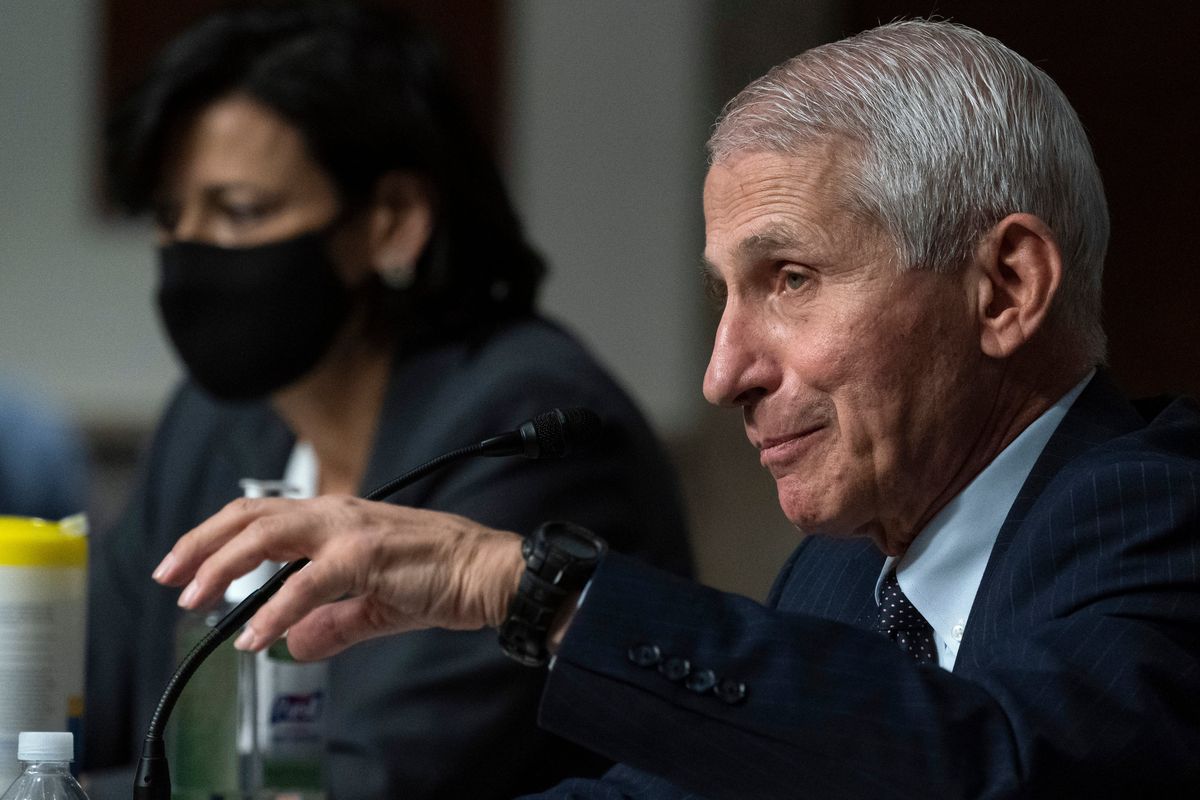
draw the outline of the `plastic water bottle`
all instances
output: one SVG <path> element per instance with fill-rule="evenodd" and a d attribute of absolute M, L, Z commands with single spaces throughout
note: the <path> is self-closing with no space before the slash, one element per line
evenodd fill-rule
<path fill-rule="evenodd" d="M 20 732 L 18 739 L 18 759 L 22 762 L 23 772 L 8 789 L 0 800 L 87 800 L 86 794 L 70 772 L 69 764 L 73 759 L 73 735 L 69 732 Z"/>

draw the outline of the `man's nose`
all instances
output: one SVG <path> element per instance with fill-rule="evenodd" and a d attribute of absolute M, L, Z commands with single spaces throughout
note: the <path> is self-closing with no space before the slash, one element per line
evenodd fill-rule
<path fill-rule="evenodd" d="M 760 326 L 745 310 L 734 306 L 732 302 L 726 306 L 716 333 L 713 349 L 705 375 L 703 390 L 705 398 L 715 405 L 726 407 L 745 406 L 768 394 L 778 386 L 778 371 Z"/>

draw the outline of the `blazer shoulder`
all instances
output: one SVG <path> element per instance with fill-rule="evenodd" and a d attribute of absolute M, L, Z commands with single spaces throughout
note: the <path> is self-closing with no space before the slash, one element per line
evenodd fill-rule
<path fill-rule="evenodd" d="M 1115 439 L 1098 448 L 1098 455 L 1107 458 L 1145 458 L 1175 462 L 1182 466 L 1200 467 L 1200 405 L 1193 397 L 1181 397 L 1154 411 L 1143 428 Z"/>
<path fill-rule="evenodd" d="M 1082 487 L 1093 487 L 1107 475 L 1121 475 L 1135 471 L 1174 476 L 1200 476 L 1200 405 L 1192 398 L 1179 398 L 1157 411 L 1140 428 L 1111 438 L 1081 452 L 1064 464 L 1048 485 L 1045 494 L 1053 495 L 1065 490 L 1077 491 Z M 1144 483 L 1139 481 L 1135 486 L 1123 486 L 1122 496 L 1128 499 L 1129 493 L 1150 496 L 1176 491 L 1169 483 L 1154 481 Z"/>
<path fill-rule="evenodd" d="M 455 428 L 462 429 L 461 419 L 472 420 L 473 428 L 485 433 L 491 428 L 502 429 L 512 423 L 555 407 L 585 406 L 597 412 L 608 426 L 647 433 L 648 423 L 641 409 L 614 377 L 576 337 L 556 324 L 537 315 L 512 321 L 475 346 L 454 352 L 449 358 L 436 388 L 438 412 L 446 419 L 455 420 Z"/>
<path fill-rule="evenodd" d="M 608 390 L 615 387 L 615 382 L 591 351 L 574 335 L 558 324 L 538 315 L 516 320 L 497 331 L 470 354 L 476 372 L 485 376 L 490 374 L 501 380 L 567 381 L 576 385 L 587 385 Z"/>

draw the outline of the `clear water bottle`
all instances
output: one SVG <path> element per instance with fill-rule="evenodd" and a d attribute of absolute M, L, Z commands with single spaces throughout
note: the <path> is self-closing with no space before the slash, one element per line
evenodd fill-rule
<path fill-rule="evenodd" d="M 23 771 L 3 795 L 0 800 L 87 800 L 86 794 L 70 772 L 69 765 L 73 758 L 73 735 L 69 732 L 20 732 L 18 739 L 18 758 L 22 763 Z"/>

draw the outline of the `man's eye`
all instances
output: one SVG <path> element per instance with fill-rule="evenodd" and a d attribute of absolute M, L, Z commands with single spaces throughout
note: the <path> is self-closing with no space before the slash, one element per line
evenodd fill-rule
<path fill-rule="evenodd" d="M 789 271 L 784 273 L 784 279 L 785 287 L 790 291 L 794 291 L 800 289 L 807 282 L 808 278 L 803 273 Z"/>

